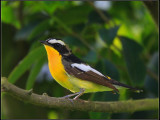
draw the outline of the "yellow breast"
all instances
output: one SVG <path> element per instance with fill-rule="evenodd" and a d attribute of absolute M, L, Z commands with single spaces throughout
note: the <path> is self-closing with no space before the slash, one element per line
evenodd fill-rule
<path fill-rule="evenodd" d="M 49 46 L 45 45 L 45 48 L 47 52 L 48 58 L 48 60 L 49 64 L 48 62 L 50 73 L 51 71 L 51 74 L 56 81 L 61 85 L 66 88 L 72 91 L 73 86 L 68 79 L 68 77 L 65 71 L 64 67 L 62 63 L 62 57 L 59 53 L 58 51 L 53 48 Z"/>

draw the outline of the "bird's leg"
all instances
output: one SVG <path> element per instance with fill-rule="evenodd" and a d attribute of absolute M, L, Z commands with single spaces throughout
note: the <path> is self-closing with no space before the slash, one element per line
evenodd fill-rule
<path fill-rule="evenodd" d="M 64 98 L 70 98 L 71 97 L 79 94 L 79 92 L 71 94 L 61 97 Z"/>
<path fill-rule="evenodd" d="M 67 95 L 61 98 L 69 98 L 73 96 L 78 95 L 74 98 L 74 101 L 76 97 L 76 99 L 79 97 L 83 94 L 84 90 L 85 89 L 80 89 L 80 92 L 75 93 Z"/>
<path fill-rule="evenodd" d="M 110 92 L 114 93 L 112 94 L 116 94 L 116 92 L 114 90 Z"/>
<path fill-rule="evenodd" d="M 78 91 L 79 94 L 73 98 L 75 100 L 79 98 L 80 96 L 84 94 L 85 89 L 81 88 L 79 93 Z"/>

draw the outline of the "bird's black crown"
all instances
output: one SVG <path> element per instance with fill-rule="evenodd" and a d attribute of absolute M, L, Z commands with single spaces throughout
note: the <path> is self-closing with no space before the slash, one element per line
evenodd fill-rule
<path fill-rule="evenodd" d="M 40 42 L 46 45 L 48 45 L 52 47 L 58 51 L 62 56 L 65 55 L 67 55 L 71 53 L 71 51 L 67 46 L 62 40 L 58 39 L 48 38 L 50 39 L 45 40 L 47 41 L 42 41 Z"/>

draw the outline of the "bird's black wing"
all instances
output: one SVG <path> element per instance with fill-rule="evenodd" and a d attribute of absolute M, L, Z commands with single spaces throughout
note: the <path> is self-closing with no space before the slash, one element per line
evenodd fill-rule
<path fill-rule="evenodd" d="M 89 71 L 85 71 L 77 67 L 72 67 L 71 65 L 75 63 L 87 65 L 75 56 L 70 56 L 69 58 L 62 58 L 62 61 L 65 69 L 67 73 L 80 79 L 93 82 L 94 83 L 108 87 L 117 91 L 118 93 L 118 89 L 114 88 L 116 87 L 111 84 L 109 79 L 105 78 L 105 76 L 97 74 L 97 73 L 91 70 Z M 70 58 L 72 57 L 72 59 Z"/>
<path fill-rule="evenodd" d="M 115 85 L 125 87 L 135 91 L 140 91 L 138 92 L 143 91 L 138 89 L 127 85 L 119 82 L 115 80 L 110 78 L 103 75 L 100 75 L 93 71 L 85 71 L 77 67 L 72 67 L 71 65 L 75 63 L 80 64 L 82 64 L 87 65 L 84 62 L 72 54 L 71 55 L 63 57 L 62 60 L 63 63 L 66 71 L 67 73 L 80 79 L 89 81 L 105 86 L 113 89 L 117 91 L 119 90 L 114 86 L 112 85 Z"/>

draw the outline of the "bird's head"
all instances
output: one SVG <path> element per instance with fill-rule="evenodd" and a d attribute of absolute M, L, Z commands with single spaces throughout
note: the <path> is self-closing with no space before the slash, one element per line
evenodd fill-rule
<path fill-rule="evenodd" d="M 49 46 L 53 48 L 59 52 L 62 56 L 70 55 L 71 53 L 71 51 L 65 43 L 61 40 L 50 38 L 45 41 L 39 41 L 46 46 Z"/>

